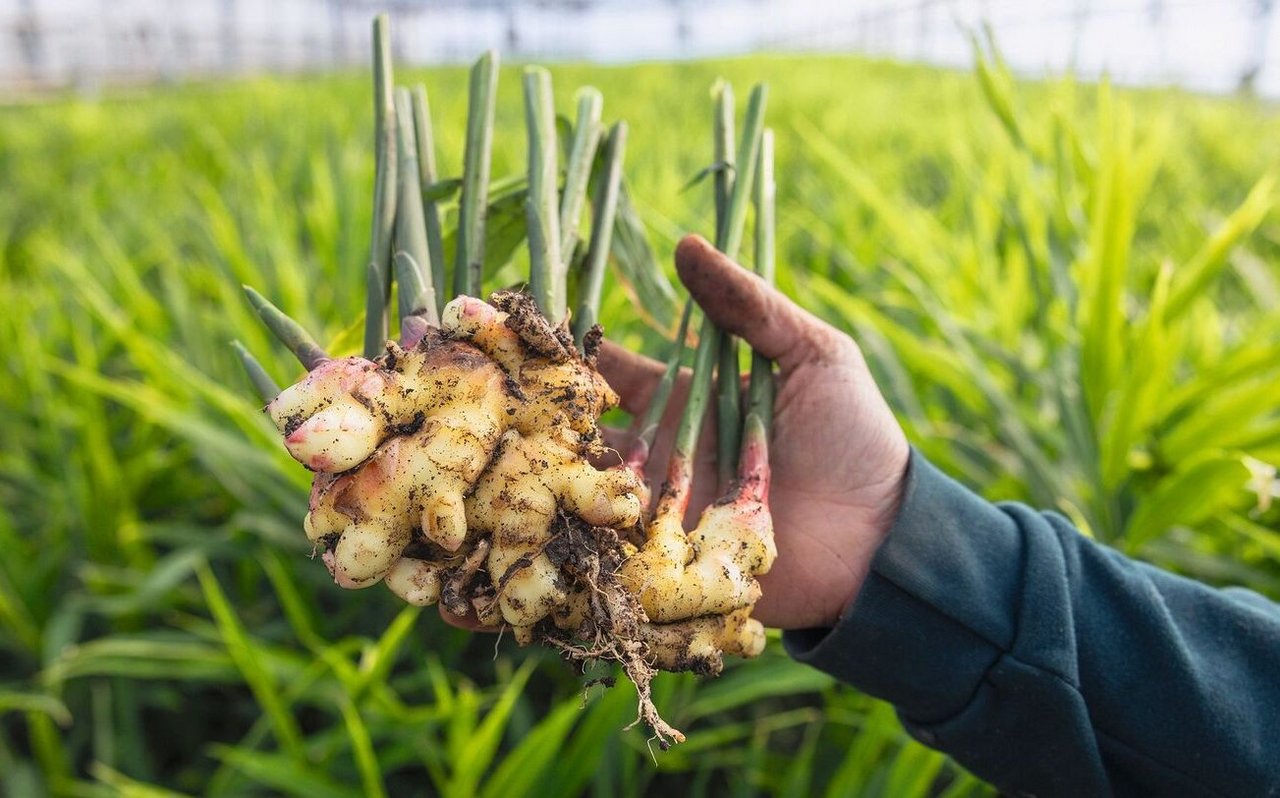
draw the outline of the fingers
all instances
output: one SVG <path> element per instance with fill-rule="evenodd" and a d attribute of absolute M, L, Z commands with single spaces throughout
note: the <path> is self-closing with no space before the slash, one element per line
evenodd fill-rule
<path fill-rule="evenodd" d="M 608 340 L 604 340 L 598 356 L 597 367 L 608 383 L 620 397 L 620 405 L 623 410 L 634 415 L 642 414 L 648 406 L 654 392 L 663 375 L 665 368 L 663 364 L 650 358 L 632 352 Z"/>
<path fill-rule="evenodd" d="M 784 373 L 806 361 L 821 357 L 840 344 L 843 334 L 807 312 L 758 277 L 732 261 L 700 236 L 690 235 L 682 239 L 676 250 L 676 265 L 681 280 L 707 315 L 720 327 L 741 337 L 764 356 L 777 361 Z"/>

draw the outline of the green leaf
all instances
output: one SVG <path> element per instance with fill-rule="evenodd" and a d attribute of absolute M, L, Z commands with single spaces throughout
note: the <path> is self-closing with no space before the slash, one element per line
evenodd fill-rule
<path fill-rule="evenodd" d="M 121 798 L 183 798 L 186 794 L 136 780 L 125 775 L 101 762 L 95 762 L 90 767 L 90 771 L 96 780 L 113 788 L 113 793 Z"/>
<path fill-rule="evenodd" d="M 1013 77 L 995 45 L 994 37 L 987 27 L 984 40 L 971 31 L 971 45 L 975 55 L 975 70 L 983 97 L 1014 143 L 1020 147 L 1025 147 L 1026 143 L 1020 120 L 1026 115 L 1015 109 L 1013 94 Z"/>
<path fill-rule="evenodd" d="M 579 794 L 600 770 L 611 768 L 610 752 L 619 747 L 623 728 L 636 718 L 636 692 L 629 682 L 605 689 L 599 696 L 586 696 L 587 706 L 581 710 L 583 717 L 565 745 L 561 747 L 563 754 L 558 763 L 556 781 L 545 783 L 540 795 L 550 798 L 560 795 Z M 567 706 L 579 707 L 581 702 L 576 694 L 563 700 Z"/>
<path fill-rule="evenodd" d="M 683 193 L 699 185 L 710 177 L 721 174 L 732 174 L 734 167 L 733 163 L 721 160 L 708 165 L 700 169 L 680 187 L 680 192 Z"/>
<path fill-rule="evenodd" d="M 466 796 L 474 796 L 484 774 L 493 767 L 495 756 L 508 720 L 536 663 L 528 659 L 515 673 L 504 687 L 493 707 L 486 713 L 483 720 L 472 730 L 468 723 L 465 737 L 456 730 L 451 730 L 450 746 L 453 770 L 449 793 L 460 798 Z"/>
<path fill-rule="evenodd" d="M 235 682 L 239 678 L 231 659 L 221 648 L 197 642 L 162 640 L 118 636 L 100 639 L 69 647 L 41 673 L 41 682 L 55 687 L 69 680 L 95 675 L 115 675 L 133 679 L 173 679 L 192 681 Z"/>
<path fill-rule="evenodd" d="M 360 680 L 352 695 L 358 696 L 370 685 L 376 685 L 385 682 L 404 644 L 413 630 L 421 612 L 421 606 L 405 606 L 380 637 L 376 645 L 368 649 L 360 661 Z"/>
<path fill-rule="evenodd" d="M 1139 202 L 1133 178 L 1133 118 L 1128 105 L 1114 103 L 1110 86 L 1104 82 L 1099 90 L 1099 137 L 1103 145 L 1089 212 L 1089 238 L 1085 256 L 1078 267 L 1081 298 L 1077 320 L 1081 330 L 1081 374 L 1085 398 L 1095 421 L 1103 418 L 1114 400 L 1123 364 L 1124 292 L 1129 272 L 1131 249 L 1136 226 L 1136 210 Z"/>
<path fill-rule="evenodd" d="M 1250 472 L 1239 455 L 1222 452 L 1204 454 L 1183 464 L 1173 473 L 1161 480 L 1152 491 L 1142 498 L 1125 528 L 1123 546 L 1130 552 L 1139 550 L 1143 545 L 1175 526 L 1193 527 L 1205 520 L 1241 503 L 1246 495 L 1245 487 L 1250 477 Z"/>
<path fill-rule="evenodd" d="M 215 745 L 212 750 L 214 756 L 228 763 L 257 783 L 285 794 L 302 798 L 357 798 L 362 795 L 360 790 L 343 786 L 330 779 L 314 767 L 279 754 L 251 751 L 219 745 Z"/>
<path fill-rule="evenodd" d="M 30 651 L 36 651 L 40 646 L 41 632 L 21 598 L 10 583 L 3 570 L 0 570 L 0 626 L 7 630 L 17 641 Z"/>
<path fill-rule="evenodd" d="M 914 741 L 907 741 L 893 759 L 883 791 L 885 795 L 892 796 L 930 798 L 933 794 L 932 786 L 947 761 L 946 755 L 927 748 Z"/>
<path fill-rule="evenodd" d="M 821 739 L 824 726 L 823 720 L 819 718 L 810 724 L 806 730 L 801 745 L 785 768 L 778 793 L 782 798 L 807 798 L 815 793 L 813 787 L 814 774 L 820 765 L 818 754 L 818 744 Z"/>
<path fill-rule="evenodd" d="M 767 698 L 820 692 L 835 684 L 835 680 L 822 673 L 779 656 L 759 659 L 736 667 L 701 689 L 694 700 L 682 709 L 680 716 L 687 723 L 717 713 L 726 712 Z"/>
<path fill-rule="evenodd" d="M 559 789 L 565 789 L 560 770 L 563 743 L 574 723 L 584 712 L 575 699 L 563 702 L 529 731 L 512 751 L 503 758 L 484 785 L 480 793 L 481 798 L 513 798 L 535 794 L 541 786 L 555 781 Z"/>
<path fill-rule="evenodd" d="M 488 190 L 490 202 L 485 212 L 485 239 L 482 274 L 492 275 L 510 260 L 527 238 L 525 204 L 527 189 L 524 176 L 520 176 L 519 181 L 497 181 Z M 459 229 L 451 229 L 445 233 L 444 244 L 445 252 L 455 251 L 459 238 Z"/>
<path fill-rule="evenodd" d="M 363 793 L 366 798 L 384 798 L 386 794 L 383 785 L 382 773 L 373 746 L 368 729 L 359 711 L 348 701 L 342 701 L 339 705 L 353 753 L 362 779 Z"/>
<path fill-rule="evenodd" d="M 1280 562 L 1280 532 L 1267 527 L 1234 513 L 1225 513 L 1220 520 L 1227 528 L 1257 544 L 1272 559 Z"/>
<path fill-rule="evenodd" d="M 427 202 L 441 202 L 450 199 L 458 194 L 463 184 L 462 178 L 448 178 L 431 183 L 423 189 L 423 200 Z"/>
<path fill-rule="evenodd" d="M 635 309 L 653 325 L 662 331 L 672 332 L 678 318 L 680 305 L 676 292 L 650 246 L 644 224 L 632 203 L 625 178 L 618 195 L 615 227 L 612 243 L 612 251 L 619 279 L 631 298 Z"/>
<path fill-rule="evenodd" d="M 1247 430 L 1255 420 L 1273 418 L 1276 405 L 1276 397 L 1280 395 L 1280 372 L 1238 383 L 1215 392 L 1211 392 L 1181 420 L 1159 436 L 1157 444 L 1161 457 L 1172 463 L 1181 463 L 1206 450 L 1228 447 L 1242 430 Z"/>
<path fill-rule="evenodd" d="M 1177 271 L 1170 296 L 1168 314 L 1173 318 L 1185 313 L 1192 301 L 1205 294 L 1226 263 L 1227 255 L 1256 229 L 1275 204 L 1276 175 L 1268 174 L 1257 181 L 1244 201 L 1218 228 L 1186 265 Z"/>
<path fill-rule="evenodd" d="M 865 717 L 866 725 L 862 727 L 845 755 L 844 759 L 831 778 L 826 791 L 827 798 L 864 794 L 878 763 L 897 739 L 904 737 L 891 706 L 877 701 Z"/>
<path fill-rule="evenodd" d="M 207 605 L 216 623 L 226 649 L 265 712 L 271 719 L 278 743 L 297 763 L 305 763 L 306 756 L 301 733 L 294 719 L 281 698 L 280 690 L 264 666 L 258 647 L 249 635 L 234 612 L 211 569 L 206 565 L 201 565 L 197 572 Z"/>
<path fill-rule="evenodd" d="M 1146 439 L 1153 423 L 1158 405 L 1173 380 L 1176 354 L 1170 344 L 1165 325 L 1165 311 L 1172 271 L 1166 265 L 1159 273 L 1146 321 L 1134 332 L 1126 348 L 1131 355 L 1128 368 L 1122 374 L 1117 396 L 1104 426 L 1100 448 L 1102 489 L 1113 490 L 1127 475 L 1130 451 Z"/>
<path fill-rule="evenodd" d="M 57 698 L 48 694 L 16 691 L 5 689 L 0 689 L 0 715 L 16 711 L 34 713 L 42 713 L 48 716 L 61 726 L 65 727 L 70 725 L 72 718 L 71 713 L 63 702 Z"/>

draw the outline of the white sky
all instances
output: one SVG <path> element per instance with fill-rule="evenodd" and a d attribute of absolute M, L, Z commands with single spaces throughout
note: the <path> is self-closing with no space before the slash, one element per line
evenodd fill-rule
<path fill-rule="evenodd" d="M 898 3 L 868 0 L 601 0 L 584 9 L 557 8 L 551 3 L 521 0 L 474 9 L 425 1 L 417 6 L 400 2 L 394 18 L 398 58 L 419 63 L 468 60 L 485 47 L 495 47 L 516 58 L 593 60 L 611 62 L 695 57 L 766 50 L 859 52 L 952 65 L 968 65 L 971 50 L 963 28 L 989 20 L 1007 59 L 1022 74 L 1058 73 L 1072 66 L 1084 77 L 1107 72 L 1118 82 L 1180 84 L 1199 90 L 1230 91 L 1263 49 L 1269 56 L 1256 84 L 1261 93 L 1280 98 L 1280 10 L 1263 29 L 1253 15 L 1259 0 L 912 0 Z M 313 0 L 0 0 L 0 88 L 30 80 L 34 76 L 16 30 L 34 14 L 40 33 L 37 78 L 59 84 L 119 75 L 138 77 L 209 73 L 231 65 L 242 71 L 309 68 L 342 61 L 363 63 L 373 3 L 344 4 Z M 227 31 L 234 33 L 235 45 L 227 49 Z"/>

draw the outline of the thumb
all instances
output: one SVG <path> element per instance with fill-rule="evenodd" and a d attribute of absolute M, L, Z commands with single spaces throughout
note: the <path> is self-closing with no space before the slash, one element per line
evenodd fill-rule
<path fill-rule="evenodd" d="M 777 362 L 784 373 L 803 363 L 815 360 L 841 348 L 840 344 L 848 339 L 836 329 L 804 310 L 760 278 L 734 262 L 699 235 L 687 235 L 678 244 L 675 255 L 676 266 L 681 280 L 708 317 L 719 327 L 742 338 L 762 355 Z"/>

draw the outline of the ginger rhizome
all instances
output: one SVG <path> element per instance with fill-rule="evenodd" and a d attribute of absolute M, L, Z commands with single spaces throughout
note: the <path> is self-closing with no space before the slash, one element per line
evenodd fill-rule
<path fill-rule="evenodd" d="M 330 357 L 303 329 L 250 288 L 248 296 L 262 318 L 309 371 L 282 391 L 243 347 L 238 350 L 289 453 L 315 475 L 303 527 L 339 587 L 357 589 L 382 583 L 412 605 L 439 605 L 484 627 L 510 629 L 520 644 L 549 644 L 583 668 L 595 661 L 617 662 L 639 690 L 640 716 L 662 745 L 685 738 L 660 717 L 650 698 L 650 683 L 657 669 L 719 674 L 725 654 L 754 657 L 764 647 L 764 629 L 750 615 L 775 554 L 768 503 L 769 363 L 755 363 L 748 416 L 738 416 L 736 348 L 709 321 L 703 326 L 694 363 L 693 382 L 667 474 L 652 512 L 644 471 L 682 355 L 692 304 L 685 309 L 666 376 L 625 457 L 606 449 L 598 421 L 619 399 L 594 366 L 602 332 L 595 322 L 619 199 L 625 125 L 600 135 L 600 95 L 584 90 L 561 191 L 550 77 L 534 67 L 525 72 L 530 160 L 525 197 L 533 295 L 506 290 L 478 300 L 482 280 L 496 55 L 486 55 L 473 70 L 466 155 L 454 244 L 454 299 L 442 305 L 438 290 L 445 284 L 441 216 L 428 182 L 436 178 L 425 89 L 393 91 L 385 17 L 375 24 L 378 160 L 364 356 Z M 717 180 L 717 246 L 732 256 L 739 245 L 762 138 L 763 92 L 754 91 L 733 175 L 722 170 Z M 686 530 L 696 442 L 719 358 L 721 378 L 720 430 L 734 441 L 720 451 L 726 492 Z M 719 135 L 732 137 L 731 93 L 720 93 Z M 772 257 L 761 249 L 759 221 L 773 218 L 757 190 L 757 265 Z M 399 342 L 386 340 L 391 297 L 399 297 Z M 590 238 L 577 236 L 578 219 L 593 189 Z M 569 319 L 569 267 L 578 268 L 578 305 Z"/>
<path fill-rule="evenodd" d="M 638 523 L 641 509 L 635 476 L 627 470 L 596 470 L 588 461 L 605 453 L 595 421 L 617 398 L 585 358 L 557 334 L 524 295 L 495 294 L 497 308 L 471 297 L 459 297 L 446 306 L 441 329 L 430 329 L 409 349 L 389 342 L 386 354 L 373 361 L 358 357 L 326 361 L 266 406 L 293 457 L 316 473 L 304 527 L 311 540 L 324 546 L 324 558 L 339 586 L 361 588 L 385 578 L 410 546 L 426 566 L 410 564 L 398 568 L 393 590 L 405 582 L 422 585 L 419 604 L 434 592 L 424 587 L 458 572 L 483 536 L 487 553 L 481 567 L 495 590 L 491 602 L 476 608 L 484 619 L 525 631 L 566 599 L 564 584 L 544 551 L 558 514 L 569 513 L 592 525 L 625 529 Z"/>
<path fill-rule="evenodd" d="M 767 505 L 767 470 L 762 457 L 743 459 L 753 464 L 727 499 L 707 508 L 693 533 L 682 529 L 691 479 L 674 473 L 639 546 L 629 542 L 642 521 L 642 479 L 631 467 L 597 468 L 590 463 L 607 455 L 596 420 L 618 400 L 592 363 L 599 333 L 587 337 L 586 354 L 579 353 L 565 327 L 553 328 L 524 294 L 500 292 L 489 302 L 459 296 L 445 307 L 440 328 L 426 327 L 416 342 L 388 343 L 384 356 L 321 360 L 304 379 L 281 392 L 266 408 L 292 456 L 316 474 L 304 527 L 339 586 L 358 589 L 382 581 L 402 599 L 421 606 L 441 602 L 456 615 L 474 614 L 484 626 L 510 626 L 522 643 L 546 640 L 576 659 L 613 659 L 644 682 L 653 668 L 719 673 L 723 652 L 751 657 L 763 647 L 763 629 L 748 614 L 760 591 L 754 577 L 768 569 L 774 555 Z M 686 451 L 672 465 L 687 471 Z M 645 719 L 657 729 L 662 721 L 655 714 Z M 679 733 L 666 727 L 663 735 L 680 740 Z"/>

